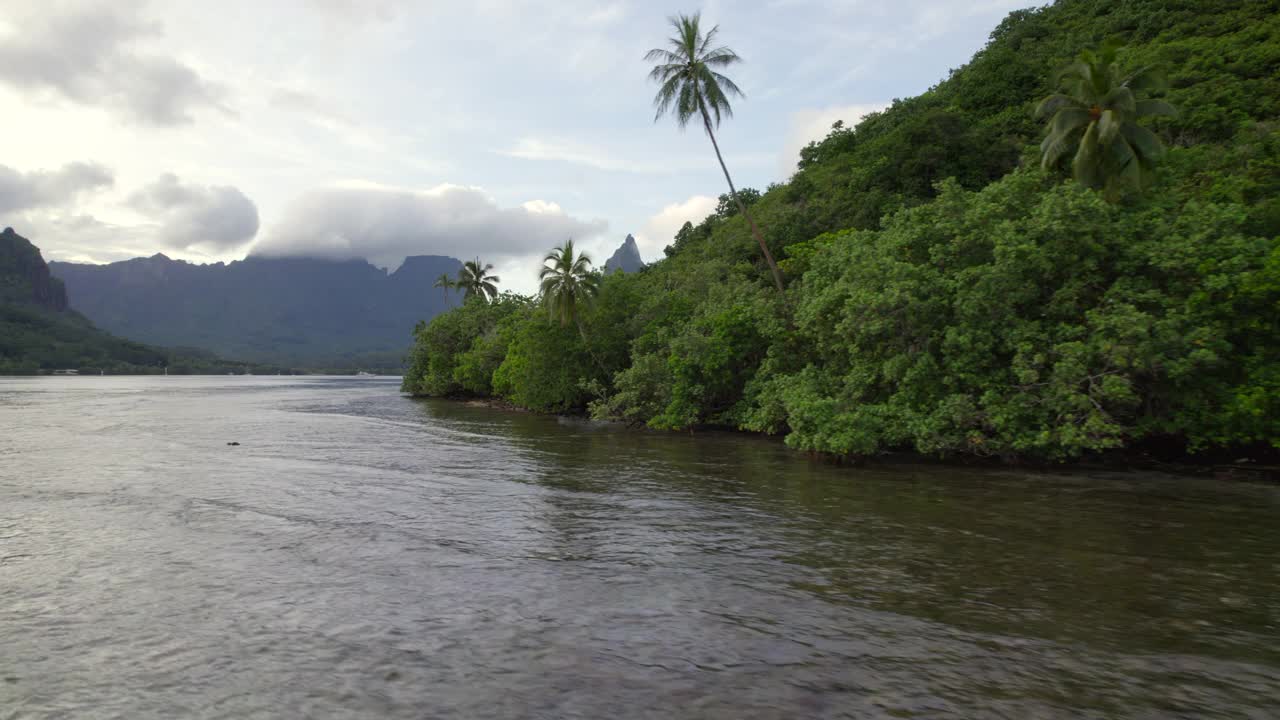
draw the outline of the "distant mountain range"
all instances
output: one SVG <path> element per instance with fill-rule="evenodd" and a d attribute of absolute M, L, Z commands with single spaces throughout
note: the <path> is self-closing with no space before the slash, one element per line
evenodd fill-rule
<path fill-rule="evenodd" d="M 228 264 L 193 264 L 159 255 L 100 265 L 53 262 L 48 267 L 64 283 L 71 304 L 104 330 L 147 343 L 202 348 L 226 357 L 296 366 L 386 369 L 399 368 L 417 322 L 427 320 L 460 301 L 458 293 L 444 294 L 432 284 L 442 272 L 454 276 L 462 265 L 457 259 L 440 256 L 411 256 L 391 274 L 362 260 L 336 261 L 300 258 L 248 258 Z"/>
<path fill-rule="evenodd" d="M 69 305 L 64 282 L 52 276 L 38 248 L 11 228 L 5 228 L 0 234 L 0 374 L 26 374 L 59 370 L 99 373 L 172 373 L 278 372 L 288 368 L 257 366 L 222 360 L 205 350 L 159 348 L 114 336 L 99 329 Z"/>

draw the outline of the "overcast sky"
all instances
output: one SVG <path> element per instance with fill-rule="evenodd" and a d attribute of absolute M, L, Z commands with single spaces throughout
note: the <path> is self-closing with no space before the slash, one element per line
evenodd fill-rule
<path fill-rule="evenodd" d="M 410 253 L 480 257 L 499 266 L 506 287 L 533 289 L 538 258 L 551 246 L 572 235 L 600 262 L 631 232 L 646 260 L 656 259 L 683 221 L 705 217 L 726 187 L 705 134 L 654 121 L 644 53 L 667 38 L 666 16 L 698 9 L 745 60 L 731 73 L 746 94 L 718 137 L 738 186 L 763 187 L 790 176 L 800 146 L 823 135 L 836 118 L 850 122 L 895 98 L 919 94 L 969 58 L 1005 14 L 1030 0 L 776 0 L 756 2 L 548 2 L 365 0 L 175 0 L 87 2 L 0 0 L 0 225 L 12 225 L 41 248 L 47 259 L 106 262 L 159 252 L 196 262 L 240 259 L 249 253 L 364 258 L 393 269 Z"/>

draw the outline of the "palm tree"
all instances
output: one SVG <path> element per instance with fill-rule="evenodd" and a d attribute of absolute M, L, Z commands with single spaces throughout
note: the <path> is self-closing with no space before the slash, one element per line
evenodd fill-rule
<path fill-rule="evenodd" d="M 449 291 L 455 289 L 455 281 L 446 273 L 442 273 L 435 281 L 433 287 L 442 289 L 442 294 L 447 306 L 448 303 Z"/>
<path fill-rule="evenodd" d="M 714 45 L 719 26 L 712 27 L 704 36 L 700 27 L 700 12 L 689 16 L 681 14 L 668 19 L 676 34 L 667 40 L 669 47 L 650 50 L 644 57 L 647 62 L 657 62 L 648 77 L 661 85 L 654 99 L 656 111 L 655 122 L 667 113 L 674 114 L 679 127 L 683 130 L 692 118 L 699 116 L 712 144 L 734 200 L 747 222 L 769 267 L 778 290 L 785 295 L 781 273 L 756 224 L 738 194 L 723 159 L 714 132 L 722 117 L 733 117 L 728 96 L 743 97 L 743 93 L 731 79 L 717 71 L 742 60 L 731 48 Z"/>
<path fill-rule="evenodd" d="M 592 262 L 586 253 L 575 253 L 573 240 L 569 239 L 563 245 L 553 249 L 545 257 L 539 275 L 541 285 L 540 290 L 542 298 L 552 316 L 558 318 L 562 326 L 575 321 L 585 347 L 601 370 L 607 374 L 602 363 L 591 349 L 580 316 L 580 308 L 594 300 L 599 291 L 599 275 L 592 270 Z"/>
<path fill-rule="evenodd" d="M 478 297 L 483 301 L 487 302 L 497 297 L 497 284 L 501 280 L 497 276 L 488 274 L 493 268 L 493 264 L 486 264 L 482 266 L 478 258 L 472 261 L 466 261 L 458 274 L 458 278 L 453 287 L 464 290 L 464 299 Z"/>
<path fill-rule="evenodd" d="M 1144 117 L 1176 115 L 1176 109 L 1166 101 L 1138 96 L 1163 90 L 1168 84 L 1162 75 L 1146 67 L 1124 77 L 1116 63 L 1117 45 L 1106 42 L 1097 53 L 1087 50 L 1081 53 L 1078 59 L 1059 73 L 1058 81 L 1067 85 L 1067 93 L 1055 93 L 1043 99 L 1036 109 L 1037 117 L 1049 117 L 1048 133 L 1041 145 L 1042 166 L 1047 169 L 1059 169 L 1069 157 L 1073 176 L 1081 184 L 1094 189 L 1107 188 L 1108 194 L 1113 196 L 1119 185 L 1144 186 L 1148 180 L 1156 162 L 1164 155 L 1164 146 L 1154 133 L 1137 123 Z"/>

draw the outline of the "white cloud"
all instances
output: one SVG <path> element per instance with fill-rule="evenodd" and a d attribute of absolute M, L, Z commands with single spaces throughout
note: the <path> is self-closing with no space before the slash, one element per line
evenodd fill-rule
<path fill-rule="evenodd" d="M 695 195 L 682 202 L 668 205 L 647 220 L 642 230 L 634 234 L 642 257 L 648 263 L 663 257 L 663 249 L 673 241 L 675 235 L 686 221 L 697 224 L 714 212 L 718 204 L 718 198 L 702 195 Z"/>
<path fill-rule="evenodd" d="M 270 95 L 268 104 L 272 107 L 302 118 L 314 125 L 332 133 L 356 148 L 373 151 L 382 151 L 386 149 L 386 143 L 375 133 L 363 127 L 353 118 L 334 104 L 314 94 L 291 89 L 277 88 Z"/>
<path fill-rule="evenodd" d="M 364 258 L 377 265 L 395 268 L 409 255 L 436 254 L 465 258 L 477 257 L 500 265 L 531 254 L 541 253 L 569 238 L 596 238 L 608 228 L 603 220 L 581 220 L 571 216 L 556 204 L 536 199 L 515 207 L 503 208 L 481 189 L 448 184 L 421 191 L 363 183 L 354 183 L 307 192 L 291 205 L 267 234 L 251 248 L 251 254 L 267 256 L 299 256 L 338 259 Z"/>
<path fill-rule="evenodd" d="M 795 171 L 801 149 L 811 142 L 821 140 L 827 136 L 836 121 L 843 121 L 846 126 L 853 127 L 865 115 L 885 109 L 890 103 L 868 103 L 797 111 L 790 114 L 788 130 L 784 146 L 779 161 L 779 171 L 787 178 Z"/>
<path fill-rule="evenodd" d="M 176 249 L 206 248 L 213 251 L 223 251 L 244 245 L 256 235 L 259 225 L 257 207 L 236 187 L 183 184 L 175 174 L 166 173 L 150 184 L 132 194 L 127 201 L 128 206 L 158 223 L 156 239 L 166 247 Z"/>
<path fill-rule="evenodd" d="M 147 125 L 168 126 L 191 123 L 193 110 L 202 107 L 226 108 L 222 104 L 223 89 L 201 78 L 192 68 L 168 56 L 138 52 L 132 46 L 144 39 L 162 34 L 158 24 L 144 22 L 137 14 L 138 5 L 129 2 L 95 5 L 56 2 L 20 4 L 0 40 L 0 81 L 19 90 L 62 97 L 81 104 L 105 107 L 129 120 Z"/>
<path fill-rule="evenodd" d="M 49 207 L 61 207 L 71 203 L 82 194 L 111 186 L 114 181 L 113 173 L 106 167 L 91 163 L 74 162 L 52 171 L 44 170 L 21 172 L 0 164 L 0 212 L 12 212 Z"/>
<path fill-rule="evenodd" d="M 12 224 L 16 230 L 39 248 L 46 260 L 97 263 L 112 262 L 155 253 L 155 246 L 149 232 L 139 226 L 119 225 L 103 221 L 93 215 L 69 211 L 46 211 L 21 214 Z"/>
<path fill-rule="evenodd" d="M 557 161 L 586 166 L 604 170 L 637 170 L 636 166 L 614 157 L 600 149 L 560 140 L 545 140 L 529 137 L 525 137 L 518 140 L 512 148 L 498 152 L 499 154 L 515 158 L 530 160 Z"/>

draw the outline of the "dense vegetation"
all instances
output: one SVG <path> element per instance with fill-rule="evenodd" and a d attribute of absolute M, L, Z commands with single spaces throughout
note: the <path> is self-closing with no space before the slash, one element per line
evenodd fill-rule
<path fill-rule="evenodd" d="M 1249 452 L 1280 448 L 1280 12 L 1271 0 L 1064 0 L 1043 8 L 1012 13 L 995 29 L 986 48 L 938 85 L 803 149 L 793 178 L 760 194 L 743 189 L 703 222 L 680 229 L 662 260 L 638 273 L 602 276 L 594 301 L 578 305 L 576 326 L 550 317 L 541 299 L 505 294 L 488 303 L 475 299 L 421 327 L 403 387 L 414 394 L 494 397 L 538 411 L 577 412 L 671 430 L 710 425 L 781 434 L 796 448 L 849 456 L 908 449 L 945 456 L 971 455 L 1063 460 L 1114 448 Z M 1167 92 L 1152 82 L 1149 96 L 1178 112 L 1134 112 L 1128 119 L 1154 133 L 1159 149 L 1136 133 L 1101 127 L 1108 141 L 1125 133 L 1139 169 L 1097 153 L 1101 165 L 1071 179 L 1071 155 L 1041 167 L 1040 143 L 1048 133 L 1036 105 L 1064 87 L 1057 73 L 1086 50 L 1117 40 L 1123 43 L 1113 60 L 1128 73 L 1155 66 L 1167 75 Z M 748 207 L 785 276 L 787 300 L 781 300 L 741 210 Z M 1104 182 L 1107 172 L 1132 171 L 1132 183 Z M 1090 142 L 1082 123 L 1076 127 L 1073 143 Z"/>

